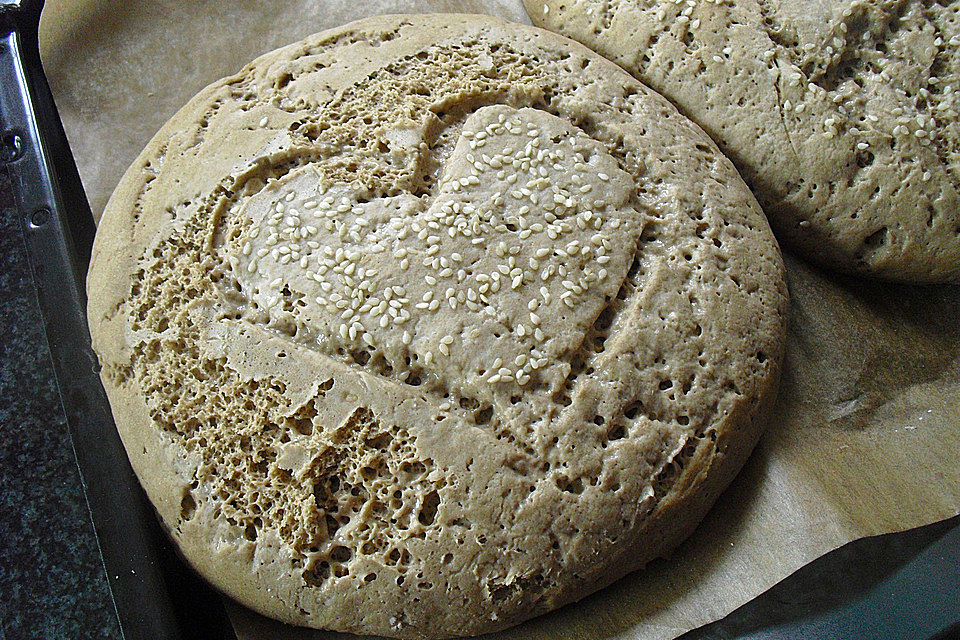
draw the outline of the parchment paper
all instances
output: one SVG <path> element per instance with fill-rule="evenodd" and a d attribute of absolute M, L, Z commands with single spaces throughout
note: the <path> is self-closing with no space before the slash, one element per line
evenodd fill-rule
<path fill-rule="evenodd" d="M 722 617 L 815 558 L 855 538 L 925 525 L 960 513 L 960 286 L 922 288 L 870 283 L 825 273 L 787 255 L 793 317 L 777 413 L 748 464 L 692 537 L 672 555 L 584 600 L 493 637 L 517 640 L 606 638 L 667 639 Z M 488 13 L 527 22 L 520 0 L 458 2 L 277 0 L 269 3 L 210 0 L 205 2 L 61 0 L 47 3 L 41 28 L 41 45 L 47 73 L 92 207 L 97 218 L 123 171 L 163 122 L 204 85 L 233 72 L 258 55 L 323 29 L 371 14 L 451 10 Z M 286 627 L 232 604 L 229 611 L 240 640 L 328 639 L 353 637 Z"/>

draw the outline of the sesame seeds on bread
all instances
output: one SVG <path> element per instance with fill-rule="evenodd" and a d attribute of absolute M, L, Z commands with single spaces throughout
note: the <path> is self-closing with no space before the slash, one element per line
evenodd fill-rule
<path fill-rule="evenodd" d="M 960 282 L 960 94 L 956 81 L 960 71 L 960 3 L 913 0 L 733 0 L 644 2 L 621 0 L 524 0 L 533 22 L 583 42 L 633 73 L 638 78 L 670 99 L 680 110 L 702 126 L 734 162 L 758 198 L 780 240 L 819 264 L 862 275 L 905 282 Z"/>
<path fill-rule="evenodd" d="M 665 100 L 586 48 L 547 32 L 478 15 L 384 16 L 352 23 L 268 54 L 200 93 L 163 127 L 122 179 L 101 220 L 88 281 L 90 327 L 114 414 L 135 471 L 184 556 L 213 584 L 253 609 L 293 624 L 358 633 L 424 638 L 477 634 L 503 628 L 582 597 L 667 552 L 688 535 L 743 462 L 759 436 L 775 395 L 785 336 L 787 297 L 780 254 L 762 212 L 729 160 Z"/>

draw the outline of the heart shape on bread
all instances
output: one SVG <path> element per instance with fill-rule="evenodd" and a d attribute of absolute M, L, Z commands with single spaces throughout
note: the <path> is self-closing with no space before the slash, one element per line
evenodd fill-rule
<path fill-rule="evenodd" d="M 337 345 L 365 361 L 379 356 L 392 370 L 422 377 L 490 404 L 493 385 L 513 384 L 518 392 L 528 384 L 559 388 L 568 372 L 562 367 L 569 353 L 577 349 L 606 302 L 615 296 L 631 264 L 644 219 L 630 204 L 633 181 L 599 143 L 557 117 L 536 109 L 489 106 L 469 115 L 436 187 L 436 197 L 409 194 L 361 199 L 353 187 L 324 187 L 322 173 L 309 164 L 271 183 L 245 203 L 240 215 L 250 219 L 250 229 L 233 243 L 237 280 L 252 304 L 267 311 L 288 306 L 289 312 L 275 311 L 275 323 L 285 321 L 327 346 Z"/>

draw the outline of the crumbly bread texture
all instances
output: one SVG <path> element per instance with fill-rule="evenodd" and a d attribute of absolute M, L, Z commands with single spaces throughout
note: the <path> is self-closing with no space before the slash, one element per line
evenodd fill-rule
<path fill-rule="evenodd" d="M 783 349 L 787 300 L 781 257 L 761 210 L 734 168 L 702 132 L 661 97 L 583 46 L 541 30 L 476 15 L 384 16 L 347 25 L 263 56 L 236 74 L 205 89 L 164 126 L 126 174 L 107 207 L 97 238 L 88 283 L 90 325 L 115 417 L 135 470 L 185 557 L 214 585 L 258 611 L 297 625 L 410 638 L 474 634 L 499 629 L 575 600 L 666 553 L 689 533 L 748 456 L 773 401 Z"/>
<path fill-rule="evenodd" d="M 828 267 L 885 279 L 912 282 L 958 282 L 960 274 L 960 3 L 942 0 L 524 0 L 533 22 L 574 38 L 615 61 L 668 98 L 705 129 L 737 166 L 758 198 L 780 239 L 807 257 Z"/>

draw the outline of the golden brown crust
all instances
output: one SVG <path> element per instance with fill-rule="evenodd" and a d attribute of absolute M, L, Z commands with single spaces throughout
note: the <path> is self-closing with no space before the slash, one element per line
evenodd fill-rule
<path fill-rule="evenodd" d="M 104 213 L 88 280 L 90 325 L 119 430 L 140 480 L 187 559 L 216 586 L 261 613 L 298 625 L 401 637 L 468 635 L 502 628 L 577 599 L 666 552 L 689 533 L 753 448 L 775 393 L 784 341 L 787 299 L 780 254 L 758 206 L 732 166 L 699 130 L 662 99 L 595 54 L 551 34 L 483 16 L 383 16 L 322 33 L 257 59 L 237 75 L 206 88 L 163 128 L 125 176 Z"/>

